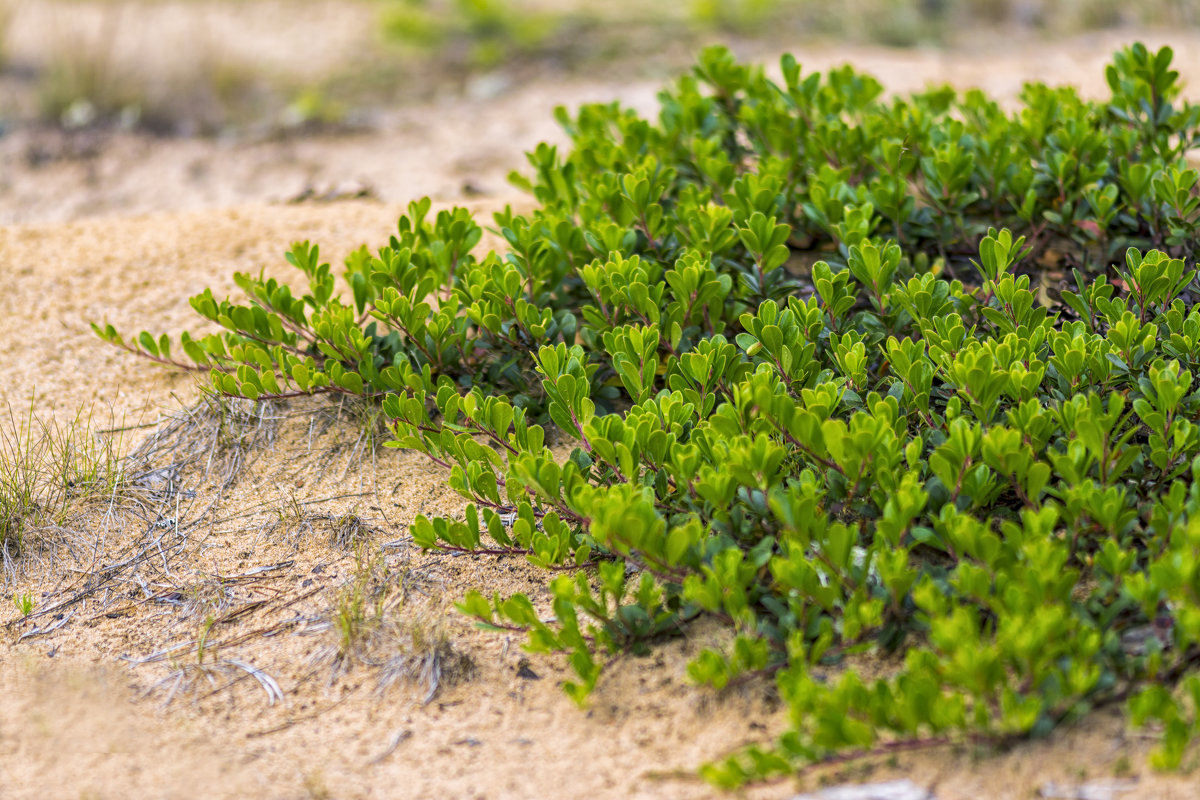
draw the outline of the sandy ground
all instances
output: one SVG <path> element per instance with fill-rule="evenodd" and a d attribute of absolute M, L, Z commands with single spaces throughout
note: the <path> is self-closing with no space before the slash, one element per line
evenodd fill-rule
<path fill-rule="evenodd" d="M 749 742 L 767 740 L 787 724 L 765 684 L 719 695 L 687 685 L 683 665 L 721 632 L 701 626 L 643 658 L 623 659 L 604 675 L 588 711 L 575 708 L 557 686 L 568 677 L 559 659 L 524 654 L 518 638 L 473 629 L 451 607 L 466 590 L 527 593 L 544 608 L 544 576 L 521 562 L 419 553 L 406 542 L 407 525 L 417 514 L 454 513 L 462 503 L 444 487 L 445 475 L 413 454 L 369 450 L 356 411 L 303 402 L 218 426 L 202 413 L 174 425 L 179 437 L 157 451 L 180 492 L 167 498 L 148 480 L 126 511 L 90 504 L 63 531 L 48 533 L 6 587 L 36 596 L 35 616 L 19 621 L 9 603 L 0 606 L 0 798 L 132 797 L 691 798 L 720 796 L 691 775 L 696 766 Z M 87 322 L 111 322 L 125 332 L 196 330 L 185 298 L 210 286 L 218 296 L 233 292 L 232 271 L 264 269 L 285 278 L 282 252 L 292 240 L 313 239 L 335 266 L 352 248 L 383 243 L 408 199 L 427 193 L 465 203 L 464 183 L 488 195 L 468 201 L 481 214 L 525 199 L 505 193 L 502 177 L 534 142 L 554 135 L 548 112 L 555 102 L 618 97 L 648 110 L 658 85 L 546 82 L 510 88 L 494 98 L 395 112 L 397 122 L 358 136 L 244 144 L 118 136 L 93 142 L 19 130 L 0 140 L 0 311 L 0 407 L 27 408 L 61 421 L 90 406 L 99 426 L 144 424 L 194 405 L 200 395 L 191 378 L 160 371 L 94 339 Z M 1100 713 L 1050 739 L 999 754 L 948 748 L 879 759 L 750 790 L 747 797 L 782 798 L 829 783 L 909 777 L 941 798 L 1028 798 L 1050 780 L 1068 786 L 1117 775 L 1131 783 L 1125 797 L 1196 797 L 1194 776 L 1155 776 L 1144 764 L 1154 736 L 1127 730 L 1118 714 Z M 1095 93 L 1114 40 L 1098 36 L 1042 51 L 1025 44 L 982 65 L 968 53 L 812 50 L 800 56 L 811 69 L 851 59 L 902 91 L 939 79 L 981 85 L 1010 99 L 1026 77 L 1076 82 Z M 294 193 L 350 181 L 369 183 L 376 199 L 281 204 Z M 336 621 L 355 595 L 365 600 L 360 632 L 341 659 Z M 1176 39 L 1183 74 L 1200 77 L 1200 41 Z M 126 448 L 171 429 L 169 421 L 123 433 Z M 50 159 L 29 159 L 30 146 L 63 149 Z M 442 671 L 437 692 L 425 703 L 434 666 Z"/>

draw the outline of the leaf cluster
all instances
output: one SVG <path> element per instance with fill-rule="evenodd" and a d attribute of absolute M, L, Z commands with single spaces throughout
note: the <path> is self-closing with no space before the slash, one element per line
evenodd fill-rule
<path fill-rule="evenodd" d="M 753 748 L 704 771 L 727 786 L 882 742 L 1038 736 L 1101 705 L 1126 701 L 1134 722 L 1158 721 L 1166 732 L 1156 762 L 1176 766 L 1200 727 L 1200 400 L 1200 319 L 1192 260 L 1200 243 L 1197 173 L 1185 160 L 1200 132 L 1200 108 L 1181 101 L 1169 50 L 1123 49 L 1107 70 L 1110 99 L 1086 102 L 1071 90 L 1029 85 L 1013 113 L 979 93 L 939 89 L 887 100 L 878 81 L 847 68 L 807 76 L 785 55 L 780 84 L 714 48 L 663 97 L 656 122 L 611 104 L 559 115 L 574 144 L 567 152 L 544 144 L 529 154 L 532 174 L 513 178 L 541 204 L 531 215 L 495 215 L 508 252 L 476 255 L 482 229 L 461 208 L 430 215 L 429 201 L 413 204 L 387 246 L 346 259 L 344 301 L 316 248 L 302 243 L 288 257 L 309 281 L 305 291 L 240 274 L 245 304 L 199 295 L 192 306 L 226 333 L 179 341 L 188 361 L 177 360 L 167 339 L 97 328 L 101 336 L 152 359 L 207 370 L 215 392 L 251 398 L 323 393 L 380 397 L 397 447 L 419 451 L 449 470 L 450 486 L 470 502 L 462 518 L 418 516 L 411 534 L 426 549 L 522 556 L 551 572 L 552 617 L 526 598 L 468 593 L 459 607 L 487 627 L 526 632 L 530 650 L 565 654 L 577 676 L 565 689 L 583 704 L 612 656 L 645 651 L 704 615 L 728 626 L 728 644 L 703 650 L 687 668 L 691 680 L 716 687 L 772 674 L 793 725 L 771 748 Z M 843 663 L 864 652 L 891 659 L 883 677 L 867 679 Z M 579 444 L 564 462 L 547 447 L 548 426 Z"/>

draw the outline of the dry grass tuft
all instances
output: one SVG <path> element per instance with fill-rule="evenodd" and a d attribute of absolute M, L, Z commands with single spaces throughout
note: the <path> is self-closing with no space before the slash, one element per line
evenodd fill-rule
<path fill-rule="evenodd" d="M 300 502 L 293 493 L 285 498 L 281 498 L 271 512 L 275 517 L 264 531 L 270 535 L 282 535 L 289 544 L 297 545 L 303 540 L 323 534 L 330 547 L 345 552 L 352 552 L 369 541 L 373 535 L 380 534 L 382 530 L 352 511 L 339 514 L 309 510 L 307 506 L 323 503 L 323 500 Z"/>
<path fill-rule="evenodd" d="M 383 555 L 367 556 L 365 547 L 358 551 L 356 569 L 351 577 L 339 590 L 326 614 L 334 641 L 318 652 L 315 661 L 330 664 L 335 675 L 359 665 L 377 671 L 377 690 L 382 693 L 394 686 L 405 684 L 420 687 L 422 703 L 431 702 L 441 688 L 469 678 L 473 672 L 473 661 L 454 647 L 447 626 L 448 616 L 454 612 L 444 593 L 445 586 L 432 580 L 406 560 L 390 567 Z"/>
<path fill-rule="evenodd" d="M 169 491 L 173 491 L 184 471 L 202 468 L 202 480 L 215 482 L 219 496 L 231 487 L 250 463 L 274 444 L 279 421 L 284 419 L 275 403 L 257 402 L 206 394 L 194 405 L 168 415 L 156 424 L 153 431 L 130 457 L 147 464 L 158 464 L 154 477 Z"/>
<path fill-rule="evenodd" d="M 57 552 L 62 545 L 73 551 L 84 546 L 84 537 L 76 528 L 87 509 L 104 506 L 106 520 L 118 512 L 144 510 L 149 499 L 137 482 L 136 463 L 121 457 L 121 437 L 94 428 L 92 410 L 81 410 L 68 422 L 44 418 L 35 413 L 36 398 L 32 399 L 28 411 L 19 418 L 10 405 L 6 420 L 0 422 L 0 551 L 6 584 L 19 574 L 19 562 L 26 564 L 41 554 Z"/>
<path fill-rule="evenodd" d="M 329 472 L 340 487 L 356 468 L 362 482 L 374 483 L 376 449 L 384 429 L 379 414 L 355 405 L 312 401 L 283 405 L 205 396 L 197 404 L 162 416 L 154 425 L 111 429 L 109 436 L 148 426 L 146 438 L 124 458 L 115 438 L 98 438 L 82 414 L 70 427 L 36 423 L 33 413 L 6 438 L 0 437 L 0 455 L 33 466 L 2 473 L 21 476 L 31 487 L 60 486 L 59 494 L 74 501 L 103 496 L 132 510 L 114 521 L 118 533 L 106 539 L 89 530 L 78 538 L 89 545 L 62 574 L 75 574 L 42 596 L 38 607 L 6 623 L 22 638 L 44 635 L 75 620 L 126 619 L 127 663 L 166 667 L 143 690 L 166 704 L 182 696 L 197 704 L 220 694 L 229 703 L 259 697 L 272 705 L 285 696 L 272 674 L 288 669 L 274 643 L 302 634 L 323 637 L 300 682 L 361 670 L 371 674 L 378 692 L 399 686 L 415 687 L 416 698 L 429 702 L 442 687 L 471 675 L 471 661 L 454 647 L 448 629 L 454 612 L 443 585 L 415 566 L 407 550 L 396 542 L 380 547 L 385 528 L 351 508 L 330 508 L 330 503 L 370 495 L 346 493 L 311 500 L 296 489 L 315 486 Z M 224 498 L 242 497 L 241 482 L 280 487 L 277 499 L 226 510 Z M 217 568 L 203 555 L 231 535 L 244 543 L 236 568 Z M 33 489 L 9 479 L 19 499 L 36 494 Z M 255 559 L 258 543 L 262 542 L 274 564 Z M 45 514 L 48 502 L 16 504 Z M 315 546 L 319 562 L 315 568 L 306 556 Z M 377 495 L 371 508 L 383 514 Z"/>

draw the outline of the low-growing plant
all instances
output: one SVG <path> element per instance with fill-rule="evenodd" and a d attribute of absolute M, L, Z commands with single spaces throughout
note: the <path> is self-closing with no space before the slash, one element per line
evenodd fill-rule
<path fill-rule="evenodd" d="M 705 27 L 712 27 L 737 33 L 747 34 L 762 33 L 766 26 L 775 18 L 782 17 L 787 1 L 775 0 L 692 0 L 689 6 L 689 17 L 692 22 Z"/>
<path fill-rule="evenodd" d="M 283 122 L 286 127 L 293 128 L 299 127 L 316 128 L 334 126 L 342 122 L 346 118 L 347 109 L 319 86 L 306 86 L 296 94 L 283 113 Z"/>
<path fill-rule="evenodd" d="M 1198 20 L 1193 4 L 1176 0 L 1147 0 L 1137 3 L 1122 3 L 1115 0 L 1023 0 L 1019 2 L 992 0 L 854 0 L 839 5 L 813 0 L 780 0 L 778 17 L 803 21 L 807 33 L 832 34 L 853 39 L 874 41 L 895 46 L 908 46 L 925 41 L 942 41 L 961 31 L 1003 25 L 1021 29 L 1065 33 L 1132 26 L 1193 26 Z"/>
<path fill-rule="evenodd" d="M 145 100 L 144 87 L 116 61 L 113 42 L 122 25 L 123 9 L 117 5 L 105 8 L 99 32 L 94 36 L 61 37 L 54 47 L 54 51 L 39 78 L 38 99 L 42 116 L 68 127 L 84 127 L 97 120 L 125 112 L 136 113 Z"/>
<path fill-rule="evenodd" d="M 225 332 L 178 340 L 96 327 L 99 336 L 159 363 L 205 371 L 214 393 L 256 399 L 318 394 L 375 398 L 392 421 L 392 446 L 418 451 L 448 470 L 450 486 L 469 501 L 462 518 L 418 516 L 410 531 L 421 548 L 481 554 L 517 554 L 552 572 L 550 617 L 527 597 L 467 593 L 459 607 L 487 628 L 526 632 L 530 651 L 564 654 L 577 676 L 564 689 L 585 704 L 612 654 L 641 653 L 703 616 L 723 622 L 730 638 L 693 658 L 687 676 L 715 689 L 769 675 L 791 713 L 791 729 L 769 747 L 752 747 L 703 771 L 725 787 L 873 747 L 1038 737 L 1101 706 L 1124 702 L 1134 723 L 1158 722 L 1164 732 L 1154 763 L 1174 767 L 1200 731 L 1200 398 L 1200 314 L 1193 262 L 1200 239 L 1197 171 L 1185 160 L 1200 136 L 1200 108 L 1182 100 L 1170 50 L 1121 50 L 1106 71 L 1111 97 L 1087 102 L 1072 90 L 1030 84 L 1012 113 L 977 91 L 938 89 L 888 100 L 878 82 L 847 67 L 808 76 L 786 55 L 779 84 L 719 48 L 704 51 L 694 72 L 663 93 L 656 122 L 611 103 L 558 114 L 574 146 L 535 148 L 529 177 L 513 176 L 540 204 L 528 217 L 505 210 L 493 218 L 507 251 L 477 254 L 482 231 L 467 211 L 414 203 L 385 247 L 346 258 L 346 300 L 315 245 L 296 244 L 287 257 L 308 282 L 298 290 L 262 276 L 236 275 L 249 300 L 239 303 L 204 292 L 191 305 Z M 850 666 L 861 653 L 885 656 L 882 676 L 867 678 Z M 578 444 L 561 463 L 546 442 L 557 434 Z"/>
<path fill-rule="evenodd" d="M 32 593 L 28 592 L 22 593 L 14 593 L 12 596 L 12 601 L 18 612 L 23 617 L 28 617 L 33 611 L 36 604 Z"/>
<path fill-rule="evenodd" d="M 559 15 L 522 8 L 508 0 L 393 0 L 384 8 L 383 29 L 389 39 L 410 45 L 447 52 L 451 59 L 465 66 L 480 68 L 493 67 L 519 56 L 533 54 L 540 50 L 562 20 Z"/>

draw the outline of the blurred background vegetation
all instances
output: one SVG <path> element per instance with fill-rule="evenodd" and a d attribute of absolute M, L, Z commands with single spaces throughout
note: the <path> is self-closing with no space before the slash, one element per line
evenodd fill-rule
<path fill-rule="evenodd" d="M 1200 0 L 707 0 L 673 2 L 553 0 L 0 0 L 0 121 L 69 127 L 113 126 L 173 135 L 207 135 L 238 131 L 324 130 L 366 124 L 371 109 L 446 96 L 487 97 L 534 76 L 585 77 L 601 69 L 608 79 L 662 75 L 687 66 L 698 47 L 717 41 L 732 45 L 745 55 L 766 54 L 816 40 L 897 47 L 947 47 L 983 31 L 1008 35 L 1051 37 L 1101 29 L 1176 29 L 1200 25 Z"/>
<path fill-rule="evenodd" d="M 897 46 L 947 43 L 958 33 L 990 25 L 1061 34 L 1123 26 L 1172 27 L 1197 24 L 1199 4 L 1196 0 L 836 0 L 683 0 L 671 4 L 611 0 L 605 3 L 534 0 L 385 0 L 382 17 L 385 34 L 392 40 L 434 49 L 454 60 L 484 66 L 510 58 L 565 53 L 586 58 L 638 56 L 628 44 L 643 42 L 637 34 L 657 35 L 660 42 L 681 37 L 686 41 L 724 34 L 775 39 L 826 37 Z"/>

